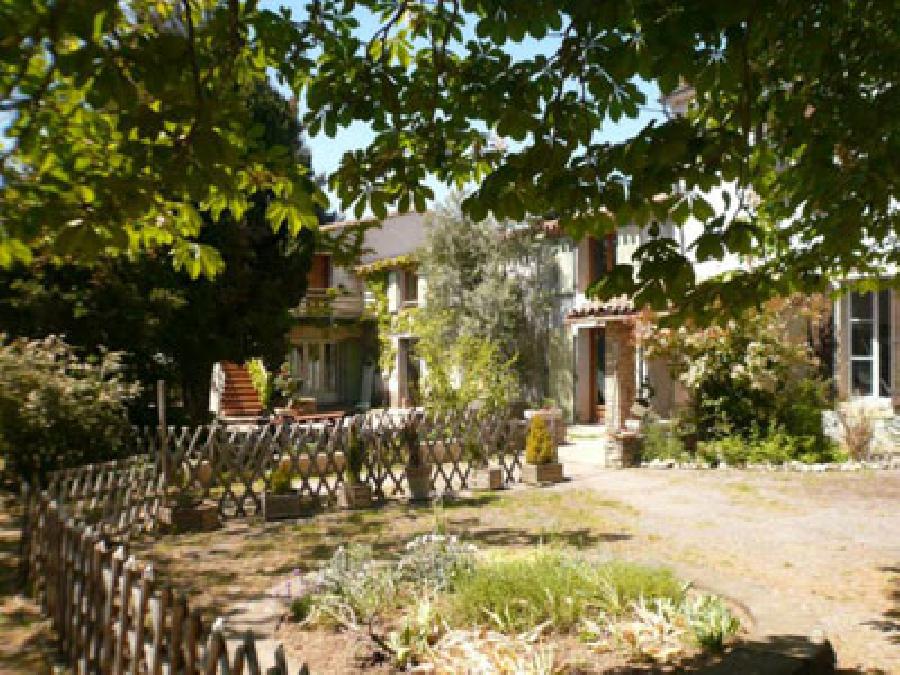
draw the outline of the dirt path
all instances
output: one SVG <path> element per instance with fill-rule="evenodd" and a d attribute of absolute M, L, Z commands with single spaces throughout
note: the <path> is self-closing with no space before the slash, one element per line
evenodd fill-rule
<path fill-rule="evenodd" d="M 630 521 L 634 538 L 614 544 L 623 554 L 671 565 L 682 575 L 743 604 L 754 618 L 753 637 L 763 638 L 790 635 L 809 636 L 821 632 L 833 643 L 841 668 L 874 669 L 900 673 L 900 471 L 814 474 L 745 472 L 739 471 L 599 470 L 589 454 L 571 448 L 563 451 L 567 472 L 574 480 L 555 489 L 590 488 L 635 508 L 638 515 Z"/>
<path fill-rule="evenodd" d="M 19 568 L 18 553 L 20 532 L 12 495 L 0 491 L 0 673 L 28 673 L 34 675 L 48 672 L 52 650 L 51 636 L 48 622 L 42 619 L 38 608 L 31 600 L 21 594 L 22 589 Z"/>

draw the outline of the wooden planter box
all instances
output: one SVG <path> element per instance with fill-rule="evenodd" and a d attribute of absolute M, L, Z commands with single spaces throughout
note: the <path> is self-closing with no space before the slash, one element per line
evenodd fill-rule
<path fill-rule="evenodd" d="M 563 468 L 561 463 L 557 462 L 542 464 L 524 464 L 522 468 L 522 478 L 525 483 L 531 485 L 540 485 L 558 483 L 563 481 Z"/>
<path fill-rule="evenodd" d="M 431 464 L 424 464 L 420 466 L 406 466 L 406 476 L 409 488 L 409 496 L 412 501 L 424 501 L 430 498 L 432 486 L 432 468 Z"/>
<path fill-rule="evenodd" d="M 298 491 L 294 491 L 288 494 L 277 494 L 270 492 L 264 492 L 262 501 L 263 505 L 263 517 L 266 522 L 282 519 L 294 519 L 310 515 L 318 505 L 318 500 L 313 497 L 301 497 Z"/>
<path fill-rule="evenodd" d="M 470 489 L 475 490 L 498 490 L 503 488 L 503 469 L 500 467 L 483 467 L 472 470 L 468 478 L 468 484 Z"/>
<path fill-rule="evenodd" d="M 163 506 L 159 507 L 158 516 L 159 522 L 168 530 L 174 532 L 203 532 L 214 531 L 220 527 L 217 503 L 203 503 L 186 506 L 181 505 Z"/>
<path fill-rule="evenodd" d="M 372 488 L 368 484 L 362 483 L 349 483 L 345 482 L 342 490 L 337 494 L 340 508 L 353 509 L 370 508 L 373 504 Z"/>

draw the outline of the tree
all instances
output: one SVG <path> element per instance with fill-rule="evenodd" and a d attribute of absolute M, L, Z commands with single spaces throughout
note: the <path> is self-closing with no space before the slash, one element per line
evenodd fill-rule
<path fill-rule="evenodd" d="M 419 203 L 429 194 L 421 179 L 427 170 L 450 183 L 474 182 L 477 188 L 465 203 L 466 214 L 478 221 L 490 214 L 500 220 L 555 213 L 568 233 L 602 235 L 618 224 L 649 226 L 669 219 L 681 226 L 694 217 L 703 227 L 694 252 L 700 260 L 721 259 L 730 253 L 754 257 L 755 267 L 720 279 L 698 280 L 687 257 L 668 238 L 656 237 L 640 248 L 633 268 L 626 260 L 595 291 L 602 295 L 633 294 L 637 304 L 670 310 L 670 302 L 702 315 L 750 306 L 771 295 L 819 289 L 852 270 L 876 274 L 900 259 L 896 236 L 900 121 L 894 111 L 899 108 L 900 18 L 893 3 L 874 0 L 739 3 L 638 0 L 617 3 L 537 0 L 384 3 L 376 1 L 344 3 L 348 12 L 366 8 L 381 18 L 370 40 L 342 21 L 328 23 L 323 55 L 309 81 L 309 122 L 332 130 L 362 116 L 374 126 L 375 138 L 365 150 L 347 155 L 332 181 L 346 204 L 368 203 L 377 213 L 385 202 Z M 652 121 L 629 140 L 601 143 L 596 135 L 606 122 L 634 117 L 649 104 L 639 81 L 653 83 L 665 94 L 689 84 L 697 102 L 688 115 Z M 732 188 L 723 197 L 725 209 L 714 209 L 710 193 L 724 182 Z M 505 148 L 485 141 L 485 128 L 514 140 Z M 537 51 L 516 47 L 525 39 L 543 41 Z"/>
<path fill-rule="evenodd" d="M 461 211 L 461 197 L 457 195 L 436 210 L 429 225 L 427 244 L 420 253 L 421 272 L 427 281 L 426 304 L 415 316 L 413 323 L 418 336 L 417 351 L 426 361 L 429 390 L 438 397 L 460 398 L 463 403 L 489 394 L 491 399 L 508 401 L 521 395 L 538 400 L 547 391 L 546 364 L 552 289 L 550 278 L 554 268 L 547 251 L 528 228 L 504 226 L 493 220 L 474 222 Z M 531 274 L 527 276 L 521 273 L 529 259 Z M 459 388 L 452 386 L 458 373 L 460 382 Z"/>
<path fill-rule="evenodd" d="M 637 0 L 615 3 L 574 0 L 347 0 L 342 3 L 307 2 L 302 20 L 258 7 L 255 0 L 189 0 L 168 4 L 144 0 L 36 3 L 14 0 L 0 8 L 0 106 L 15 112 L 11 147 L 3 151 L 0 221 L 0 263 L 27 256 L 38 242 L 81 258 L 92 252 L 171 244 L 175 262 L 196 273 L 215 272 L 217 259 L 194 239 L 202 224 L 194 208 L 242 212 L 248 204 L 244 187 L 271 188 L 277 197 L 266 210 L 270 223 L 313 224 L 318 193 L 309 177 L 258 145 L 249 118 L 240 110 L 234 85 L 264 80 L 268 67 L 304 104 L 304 123 L 312 134 L 329 134 L 361 121 L 375 134 L 367 147 L 345 154 L 329 183 L 346 208 L 383 215 L 388 206 L 423 208 L 433 195 L 428 177 L 457 186 L 476 185 L 464 208 L 476 222 L 491 214 L 500 221 L 554 212 L 570 235 L 603 234 L 619 224 L 698 220 L 704 229 L 694 252 L 703 260 L 734 253 L 755 258 L 756 267 L 725 278 L 698 281 L 686 256 L 667 238 L 656 237 L 640 248 L 634 271 L 625 260 L 596 291 L 602 295 L 631 292 L 637 303 L 663 309 L 673 302 L 701 313 L 753 304 L 762 296 L 818 288 L 851 270 L 873 273 L 898 260 L 896 195 L 898 182 L 900 23 L 894 3 L 883 0 L 712 2 Z M 596 135 L 606 122 L 635 117 L 648 103 L 641 80 L 668 94 L 687 82 L 695 92 L 696 105 L 688 116 L 656 120 L 625 141 L 601 142 Z M 713 209 L 709 193 L 726 181 L 725 209 Z M 540 41 L 537 50 L 517 47 L 525 38 Z M 514 142 L 490 143 L 486 130 Z"/>
<path fill-rule="evenodd" d="M 199 234 L 226 212 L 239 221 L 255 205 L 253 194 L 270 193 L 263 214 L 275 232 L 285 225 L 292 234 L 317 225 L 317 209 L 326 202 L 310 171 L 285 147 L 271 145 L 245 102 L 247 92 L 268 82 L 267 68 L 289 57 L 279 47 L 292 50 L 302 42 L 300 28 L 283 14 L 257 10 L 255 1 L 184 0 L 166 3 L 147 0 L 54 1 L 37 3 L 15 0 L 0 6 L 0 110 L 12 116 L 0 152 L 0 267 L 30 260 L 35 251 L 49 252 L 65 261 L 85 262 L 108 254 L 140 251 L 165 246 L 175 267 L 194 277 L 214 275 L 223 266 L 219 252 Z M 301 58 L 290 61 L 298 69 Z"/>
<path fill-rule="evenodd" d="M 273 197 L 269 192 L 259 192 L 240 221 L 227 212 L 200 232 L 197 240 L 216 249 L 226 266 L 214 279 L 191 279 L 185 272 L 174 269 L 168 260 L 169 247 L 132 256 L 104 259 L 91 266 L 56 264 L 51 256 L 3 275 L 0 293 L 0 324 L 15 334 L 36 337 L 63 332 L 71 343 L 92 353 L 101 346 L 126 352 L 125 361 L 134 376 L 145 384 L 145 397 L 152 400 L 154 380 L 162 376 L 179 388 L 188 419 L 197 422 L 206 420 L 211 367 L 217 361 L 262 356 L 271 366 L 281 363 L 287 350 L 286 339 L 292 320 L 290 313 L 305 293 L 306 278 L 315 246 L 328 244 L 307 229 L 293 237 L 286 225 L 274 232 L 266 221 L 266 210 Z M 266 86 L 244 99 L 252 117 L 265 126 L 261 140 L 271 147 L 289 148 L 295 160 L 300 154 L 300 128 L 288 102 Z"/>

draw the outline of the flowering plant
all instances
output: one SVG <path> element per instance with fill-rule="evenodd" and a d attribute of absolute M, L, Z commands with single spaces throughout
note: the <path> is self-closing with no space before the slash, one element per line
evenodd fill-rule
<path fill-rule="evenodd" d="M 719 437 L 731 434 L 748 435 L 753 431 L 767 432 L 782 424 L 794 422 L 783 417 L 799 395 L 815 409 L 825 405 L 825 383 L 818 377 L 819 361 L 806 340 L 808 321 L 822 312 L 823 303 L 817 299 L 795 297 L 770 302 L 760 309 L 750 311 L 738 320 L 732 319 L 723 324 L 704 327 L 658 327 L 645 322 L 641 327 L 640 336 L 647 357 L 663 359 L 690 394 L 698 431 L 703 437 Z"/>

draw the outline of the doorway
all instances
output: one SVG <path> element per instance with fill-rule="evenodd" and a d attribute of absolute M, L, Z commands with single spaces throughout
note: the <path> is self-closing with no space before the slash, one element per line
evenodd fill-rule
<path fill-rule="evenodd" d="M 591 330 L 592 347 L 591 352 L 591 367 L 592 383 L 591 387 L 592 407 L 592 418 L 595 423 L 603 423 L 606 418 L 605 385 L 605 372 L 606 350 L 605 327 L 599 326 Z"/>

